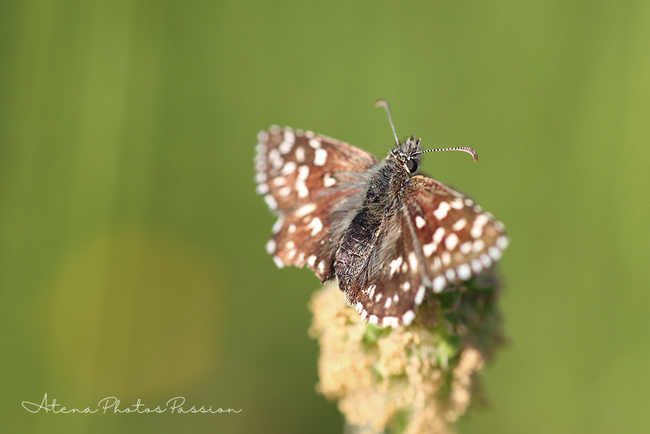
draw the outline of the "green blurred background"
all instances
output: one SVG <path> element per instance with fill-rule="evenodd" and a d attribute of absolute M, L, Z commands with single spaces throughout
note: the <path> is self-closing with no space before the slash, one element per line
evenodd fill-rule
<path fill-rule="evenodd" d="M 306 306 L 318 282 L 309 270 L 277 269 L 263 248 L 274 220 L 262 199 L 254 194 L 253 159 L 257 132 L 273 123 L 312 130 L 353 143 L 382 157 L 393 142 L 386 116 L 372 105 L 380 97 L 390 100 L 399 137 L 422 136 L 424 147 L 474 146 L 481 157 L 477 164 L 460 152 L 428 155 L 422 170 L 472 196 L 506 224 L 512 241 L 500 265 L 508 287 L 502 302 L 510 342 L 484 374 L 489 407 L 465 417 L 458 427 L 462 433 L 633 433 L 650 431 L 650 293 L 648 289 L 650 152 L 650 2 L 638 1 L 330 2 L 2 1 L 0 8 L 0 422 L 4 432 L 122 432 L 341 433 L 343 421 L 335 405 L 315 393 L 317 346 L 306 334 L 311 320 Z M 20 402 L 41 402 L 45 393 L 66 407 L 94 407 L 101 398 L 116 396 L 125 408 L 140 399 L 150 409 L 180 395 L 191 405 L 243 409 L 238 415 L 29 414 Z"/>

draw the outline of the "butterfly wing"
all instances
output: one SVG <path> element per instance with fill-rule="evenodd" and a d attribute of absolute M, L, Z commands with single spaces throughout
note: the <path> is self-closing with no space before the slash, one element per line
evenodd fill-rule
<path fill-rule="evenodd" d="M 331 264 L 336 245 L 351 217 L 351 213 L 362 199 L 362 192 L 368 169 L 378 161 L 372 154 L 343 142 L 310 132 L 294 131 L 288 128 L 271 127 L 258 135 L 256 169 L 257 193 L 263 194 L 268 206 L 280 216 L 273 229 L 274 235 L 267 245 L 267 251 L 274 256 L 274 260 L 278 266 L 291 265 L 301 266 L 306 265 L 315 272 L 322 282 L 332 277 Z"/>
<path fill-rule="evenodd" d="M 503 224 L 493 218 L 491 214 L 484 211 L 470 199 L 431 178 L 419 175 L 412 178 L 406 197 L 405 203 L 408 210 L 409 219 L 415 232 L 416 250 L 421 253 L 426 265 L 426 280 L 430 281 L 433 292 L 440 292 L 449 285 L 475 277 L 499 259 L 508 242 Z"/>
<path fill-rule="evenodd" d="M 426 274 L 422 272 L 422 260 L 414 249 L 417 244 L 414 234 L 410 227 L 406 207 L 402 207 L 397 213 L 391 216 L 384 222 L 378 242 L 369 259 L 366 276 L 359 281 L 359 286 L 350 288 L 347 294 L 349 303 L 365 318 L 372 324 L 396 327 L 400 324 L 409 325 L 414 318 L 417 306 L 422 303 L 425 293 Z"/>
<path fill-rule="evenodd" d="M 369 274 L 363 279 L 359 288 L 348 292 L 348 302 L 372 323 L 387 326 L 408 325 L 414 318 L 418 307 L 422 302 L 428 288 L 439 293 L 447 287 L 472 278 L 488 268 L 499 259 L 508 242 L 502 224 L 483 211 L 470 199 L 430 178 L 418 175 L 413 177 L 406 192 L 403 206 L 394 216 L 387 219 L 381 230 L 383 236 L 379 239 L 369 262 Z"/>

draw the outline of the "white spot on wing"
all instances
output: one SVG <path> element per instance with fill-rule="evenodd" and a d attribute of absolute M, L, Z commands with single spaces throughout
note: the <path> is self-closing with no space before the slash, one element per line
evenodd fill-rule
<path fill-rule="evenodd" d="M 315 235 L 322 230 L 323 226 L 322 222 L 321 221 L 318 217 L 314 217 L 311 221 L 307 227 L 312 229 L 311 236 Z"/>
<path fill-rule="evenodd" d="M 494 246 L 493 246 L 488 249 L 488 253 L 490 256 L 495 262 L 499 260 L 501 256 L 501 252 L 498 247 Z"/>
<path fill-rule="evenodd" d="M 268 141 L 269 137 L 269 136 L 267 132 L 268 131 L 262 130 L 258 133 L 257 138 L 261 145 L 262 144 Z"/>
<path fill-rule="evenodd" d="M 297 179 L 300 179 L 305 180 L 308 178 L 310 171 L 308 166 L 304 165 L 303 165 L 298 168 L 298 175 Z"/>
<path fill-rule="evenodd" d="M 330 175 L 331 174 L 326 173 L 323 178 L 323 182 L 325 187 L 330 187 L 336 184 L 336 179 Z"/>
<path fill-rule="evenodd" d="M 279 176 L 274 179 L 273 180 L 272 182 L 274 186 L 281 186 L 286 184 L 287 182 L 286 178 L 282 176 Z"/>
<path fill-rule="evenodd" d="M 390 326 L 394 328 L 398 327 L 399 321 L 397 317 L 387 316 L 382 319 L 382 326 L 387 327 L 385 326 Z"/>
<path fill-rule="evenodd" d="M 403 260 L 402 257 L 398 257 L 390 262 L 389 264 L 390 268 L 390 276 L 392 277 L 394 274 L 399 268 L 402 263 Z"/>
<path fill-rule="evenodd" d="M 271 210 L 273 210 L 277 209 L 277 202 L 272 196 L 268 195 L 267 194 L 264 198 L 264 199 Z"/>
<path fill-rule="evenodd" d="M 278 256 L 274 256 L 273 259 L 275 263 L 278 268 L 282 268 L 284 267 L 284 263 L 283 262 Z"/>
<path fill-rule="evenodd" d="M 451 208 L 451 207 L 448 202 L 444 201 L 439 203 L 439 205 L 437 209 L 433 212 L 433 214 L 438 220 L 442 220 L 443 219 L 447 216 L 448 212 Z"/>
<path fill-rule="evenodd" d="M 282 214 L 274 224 L 272 228 L 272 233 L 277 234 L 281 229 L 284 223 L 284 217 Z"/>
<path fill-rule="evenodd" d="M 455 233 L 449 234 L 445 240 L 445 245 L 447 249 L 451 251 L 452 250 L 458 245 L 459 241 L 458 236 Z"/>
<path fill-rule="evenodd" d="M 424 285 L 420 285 L 416 294 L 415 297 L 414 302 L 415 300 L 416 305 L 420 305 L 422 302 L 424 298 L 425 293 L 425 289 L 426 289 Z"/>
<path fill-rule="evenodd" d="M 291 161 L 289 161 L 283 166 L 280 172 L 280 174 L 284 175 L 288 175 L 294 172 L 295 171 L 297 166 L 295 162 Z"/>
<path fill-rule="evenodd" d="M 457 198 L 450 202 L 450 206 L 454 209 L 459 210 L 463 208 L 464 206 L 463 200 L 461 198 Z"/>
<path fill-rule="evenodd" d="M 402 319 L 402 321 L 405 326 L 409 326 L 415 317 L 415 313 L 411 310 L 408 311 L 403 314 Z"/>
<path fill-rule="evenodd" d="M 472 248 L 472 243 L 471 241 L 467 241 L 462 244 L 461 243 L 460 249 L 459 249 L 462 254 L 466 255 L 470 253 Z"/>
<path fill-rule="evenodd" d="M 279 161 L 283 161 L 281 157 L 281 155 L 278 149 L 272 149 L 268 154 L 268 160 L 272 163 L 279 160 Z"/>
<path fill-rule="evenodd" d="M 426 225 L 426 223 L 425 219 L 418 215 L 418 216 L 415 217 L 415 222 L 417 227 L 421 229 L 422 228 Z"/>
<path fill-rule="evenodd" d="M 437 243 L 438 245 L 444 236 L 446 231 L 445 230 L 441 225 L 440 227 L 438 227 L 434 233 L 433 238 L 433 242 Z"/>
<path fill-rule="evenodd" d="M 258 184 L 261 183 L 265 182 L 267 180 L 267 176 L 266 173 L 262 172 L 258 172 L 255 176 L 255 180 Z"/>
<path fill-rule="evenodd" d="M 456 231 L 459 231 L 464 228 L 467 222 L 465 218 L 461 218 L 453 224 L 452 229 Z"/>
<path fill-rule="evenodd" d="M 461 264 L 457 269 L 457 274 L 460 280 L 468 280 L 471 276 L 471 269 L 469 264 Z"/>
<path fill-rule="evenodd" d="M 433 291 L 437 293 L 441 292 L 445 287 L 446 285 L 446 280 L 444 276 L 440 275 L 433 279 L 432 284 Z"/>
<path fill-rule="evenodd" d="M 483 240 L 479 239 L 475 241 L 474 242 L 472 248 L 472 249 L 474 253 L 478 253 L 484 250 L 485 246 L 485 244 Z"/>
<path fill-rule="evenodd" d="M 304 198 L 308 196 L 309 195 L 309 191 L 307 187 L 306 186 L 305 181 L 301 179 L 297 179 L 296 181 L 296 185 L 295 186 L 298 193 L 298 197 L 300 198 Z"/>
<path fill-rule="evenodd" d="M 304 205 L 296 210 L 295 212 L 295 216 L 299 218 L 311 213 L 312 212 L 316 209 L 316 205 L 314 203 L 310 203 L 305 205 Z"/>
<path fill-rule="evenodd" d="M 487 269 L 492 265 L 492 261 L 488 254 L 482 254 L 480 258 L 483 265 L 485 269 Z"/>
<path fill-rule="evenodd" d="M 428 257 L 430 257 L 437 248 L 437 244 L 433 242 L 432 243 L 423 245 L 423 250 L 424 254 Z"/>
<path fill-rule="evenodd" d="M 408 256 L 408 258 L 410 266 L 414 273 L 415 272 L 416 272 L 418 268 L 418 261 L 415 252 L 410 252 Z"/>
<path fill-rule="evenodd" d="M 483 226 L 489 221 L 488 217 L 484 214 L 479 214 L 475 219 L 473 223 L 472 228 L 470 232 L 471 236 L 475 238 L 480 238 L 483 232 Z"/>
<path fill-rule="evenodd" d="M 266 243 L 266 250 L 268 254 L 272 254 L 275 253 L 276 247 L 276 242 L 272 239 Z"/>
<path fill-rule="evenodd" d="M 256 193 L 259 194 L 265 194 L 269 192 L 269 188 L 267 184 L 259 184 L 256 188 Z"/>
<path fill-rule="evenodd" d="M 285 161 L 281 158 L 278 158 L 272 161 L 272 165 L 274 169 L 279 169 L 283 166 L 284 162 Z"/>
<path fill-rule="evenodd" d="M 296 160 L 300 163 L 304 162 L 305 158 L 305 151 L 303 147 L 298 147 L 295 151 Z"/>
<path fill-rule="evenodd" d="M 278 148 L 281 154 L 287 154 L 292 148 L 295 140 L 295 136 L 293 132 L 286 132 L 284 141 L 280 144 Z"/>
<path fill-rule="evenodd" d="M 433 271 L 437 271 L 441 269 L 442 265 L 441 266 L 441 261 L 440 257 L 436 256 L 433 259 L 433 263 L 432 265 Z"/>
<path fill-rule="evenodd" d="M 452 269 L 448 269 L 445 274 L 446 279 L 450 282 L 455 280 L 456 279 L 456 275 L 454 270 Z"/>
<path fill-rule="evenodd" d="M 314 163 L 315 166 L 322 166 L 325 164 L 328 154 L 326 150 L 321 148 L 315 150 Z"/>

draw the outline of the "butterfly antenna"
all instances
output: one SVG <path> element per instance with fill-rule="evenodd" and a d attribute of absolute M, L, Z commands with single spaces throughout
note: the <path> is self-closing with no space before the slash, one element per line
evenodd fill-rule
<path fill-rule="evenodd" d="M 455 147 L 453 148 L 448 148 L 434 149 L 421 151 L 416 153 L 416 155 L 422 154 L 430 152 L 445 151 L 460 151 L 468 153 L 473 156 L 475 162 L 477 162 L 478 158 L 478 156 L 476 152 L 473 148 L 469 147 Z"/>
<path fill-rule="evenodd" d="M 396 143 L 396 145 L 399 145 L 399 142 L 392 119 L 392 118 L 388 102 L 384 99 L 380 99 L 375 102 L 375 107 L 383 107 L 385 110 L 388 116 L 390 124 Z"/>

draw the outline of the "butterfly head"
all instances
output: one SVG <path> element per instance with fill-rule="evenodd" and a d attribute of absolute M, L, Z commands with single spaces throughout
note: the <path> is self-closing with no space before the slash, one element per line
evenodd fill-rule
<path fill-rule="evenodd" d="M 390 155 L 392 159 L 393 159 L 397 162 L 398 166 L 403 167 L 408 173 L 413 174 L 417 172 L 421 163 L 419 155 L 422 151 L 421 150 L 420 143 L 421 139 L 416 139 L 412 136 L 402 143 L 398 142 Z"/>

